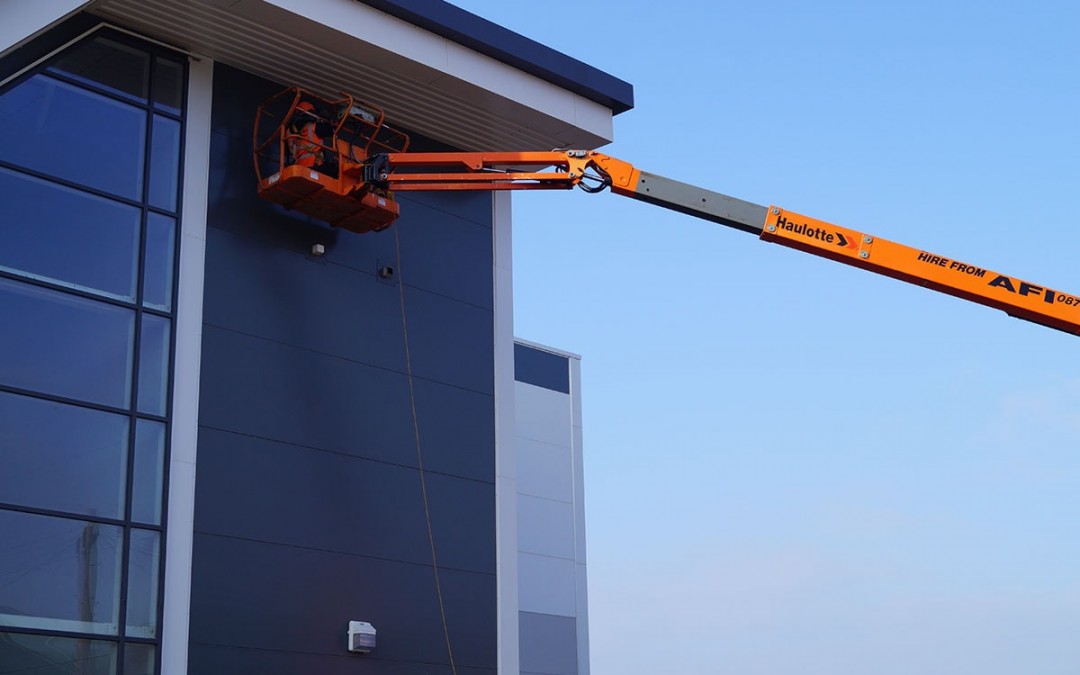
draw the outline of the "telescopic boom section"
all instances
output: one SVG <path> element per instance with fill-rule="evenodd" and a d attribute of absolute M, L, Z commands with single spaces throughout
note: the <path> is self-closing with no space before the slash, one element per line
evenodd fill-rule
<path fill-rule="evenodd" d="M 1080 297 L 975 265 L 890 241 L 776 207 L 767 207 L 638 170 L 628 163 L 594 151 L 572 150 L 568 151 L 511 153 L 391 153 L 371 159 L 365 179 L 392 191 L 566 189 L 577 186 L 594 193 L 609 188 L 615 193 L 758 235 L 761 239 L 1002 310 L 1010 315 L 1080 336 Z"/>
<path fill-rule="evenodd" d="M 609 187 L 617 191 L 619 185 L 629 185 L 636 170 L 629 164 L 594 151 L 566 150 L 546 152 L 472 152 L 394 153 L 375 155 L 368 160 L 364 176 L 367 181 L 393 191 L 484 190 L 568 189 L 576 186 L 592 193 Z"/>

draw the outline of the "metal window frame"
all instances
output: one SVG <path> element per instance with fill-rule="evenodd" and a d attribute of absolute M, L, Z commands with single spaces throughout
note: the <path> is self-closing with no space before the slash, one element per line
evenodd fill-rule
<path fill-rule="evenodd" d="M 128 643 L 154 646 L 155 671 L 160 673 L 162 655 L 161 640 L 164 610 L 164 589 L 169 497 L 172 416 L 175 375 L 180 259 L 183 225 L 184 173 L 187 101 L 190 72 L 189 54 L 185 51 L 102 21 L 0 81 L 0 94 L 39 74 L 145 111 L 141 199 L 133 200 L 3 161 L 0 166 L 11 171 L 140 209 L 135 301 L 131 302 L 88 290 L 1 270 L 2 278 L 131 310 L 134 314 L 130 400 L 126 409 L 0 384 L 0 391 L 125 416 L 129 420 L 123 519 L 106 518 L 0 502 L 0 509 L 122 527 L 122 560 L 119 584 L 118 634 L 114 636 L 95 633 L 4 626 L 0 632 L 96 640 L 115 643 L 117 647 L 117 675 L 124 675 L 125 647 Z M 135 101 L 100 86 L 47 69 L 59 56 L 96 37 L 104 37 L 149 54 L 146 102 Z M 155 617 L 157 636 L 150 638 L 127 635 L 128 587 L 131 556 L 131 534 L 133 529 L 157 532 L 159 539 Z M 142 419 L 165 424 L 161 482 L 161 518 L 158 524 L 135 523 L 132 519 L 132 504 L 137 424 Z M 167 362 L 167 383 L 164 415 L 140 412 L 138 399 L 141 362 L 142 326 L 144 314 L 170 320 Z M 174 218 L 176 225 L 173 235 L 172 274 L 169 312 L 145 305 L 143 299 L 146 268 L 147 222 L 151 214 Z M 170 119 L 180 124 L 177 176 L 176 209 L 170 210 L 149 205 L 151 159 L 155 115 Z M 174 113 L 155 104 L 156 63 L 163 58 L 182 67 L 180 113 Z"/>

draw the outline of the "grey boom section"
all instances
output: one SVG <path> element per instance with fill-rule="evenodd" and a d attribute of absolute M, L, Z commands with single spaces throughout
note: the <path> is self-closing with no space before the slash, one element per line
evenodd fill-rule
<path fill-rule="evenodd" d="M 653 174 L 642 171 L 633 198 L 652 204 L 755 234 L 760 235 L 763 230 L 767 215 L 767 207 Z"/>

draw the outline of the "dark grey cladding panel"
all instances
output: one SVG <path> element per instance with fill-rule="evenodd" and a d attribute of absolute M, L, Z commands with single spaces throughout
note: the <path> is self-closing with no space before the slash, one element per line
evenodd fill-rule
<path fill-rule="evenodd" d="M 522 344 L 516 343 L 514 347 L 515 363 L 515 379 L 521 382 L 531 384 L 564 393 L 570 393 L 569 372 L 569 358 Z"/>
<path fill-rule="evenodd" d="M 210 212 L 208 222 L 211 234 L 217 230 L 232 233 L 255 250 L 249 254 L 241 248 L 235 253 L 253 255 L 266 254 L 269 246 L 280 255 L 294 255 L 314 264 L 343 266 L 375 279 L 377 268 L 386 265 L 397 267 L 395 231 L 400 240 L 401 256 L 400 271 L 407 285 L 430 291 L 483 308 L 493 308 L 491 230 L 492 197 L 487 193 L 402 196 L 400 200 L 402 216 L 390 230 L 360 235 L 336 229 L 295 212 L 291 212 L 259 199 L 250 199 L 255 190 L 249 147 L 215 136 L 212 140 L 216 159 L 219 150 L 233 155 L 227 165 L 211 168 Z M 322 244 L 327 252 L 321 258 L 310 258 L 313 244 Z M 480 264 L 479 256 L 487 257 L 489 265 Z M 235 194 L 231 194 L 230 182 L 236 183 Z M 237 173 L 245 179 L 237 182 Z"/>
<path fill-rule="evenodd" d="M 374 268 L 363 272 L 323 259 L 307 257 L 285 249 L 261 246 L 258 240 L 244 234 L 211 229 L 208 233 L 206 286 L 215 292 L 207 294 L 204 303 L 204 320 L 207 324 L 391 370 L 403 372 L 405 367 L 401 322 L 386 320 L 400 312 L 398 290 L 394 284 L 375 283 Z M 277 301 L 252 303 L 251 299 L 272 294 Z"/>
<path fill-rule="evenodd" d="M 430 565 L 431 557 L 419 470 L 205 428 L 200 431 L 200 455 L 196 493 L 196 531 L 200 532 Z M 488 573 L 495 573 L 493 484 L 428 472 L 426 477 L 430 514 L 440 567 Z"/>
<path fill-rule="evenodd" d="M 377 279 L 373 260 L 370 270 L 362 271 L 320 258 L 314 258 L 281 249 L 260 247 L 253 237 L 211 229 L 207 240 L 207 273 L 204 321 L 208 324 L 385 369 L 405 373 L 405 351 L 398 284 Z M 404 300 L 414 375 L 484 394 L 493 394 L 492 310 L 416 287 L 407 278 Z M 483 245 L 490 241 L 490 236 L 483 237 Z"/>
<path fill-rule="evenodd" d="M 204 325 L 200 406 L 200 426 L 408 466 L 418 466 L 408 380 L 400 373 L 216 327 Z M 494 483 L 494 397 L 430 380 L 416 379 L 414 384 L 424 461 L 429 470 Z"/>
<path fill-rule="evenodd" d="M 519 612 L 519 634 L 520 668 L 523 673 L 542 673 L 546 675 L 578 675 L 577 657 L 577 641 L 576 618 L 528 612 Z"/>
<path fill-rule="evenodd" d="M 212 645 L 270 651 L 279 659 L 290 653 L 297 672 L 314 673 L 324 657 L 344 654 L 343 636 L 349 619 L 372 622 L 378 633 L 377 651 L 368 656 L 373 673 L 395 673 L 407 663 L 448 664 L 432 567 L 204 534 L 195 534 L 190 639 L 193 647 Z M 495 575 L 440 569 L 447 622 L 456 663 L 473 668 L 494 668 L 496 663 L 495 606 Z M 191 673 L 262 672 L 256 669 L 226 667 L 208 658 L 204 669 L 192 669 Z M 263 663 L 257 658 L 233 656 L 243 663 Z"/>
<path fill-rule="evenodd" d="M 292 675 L 314 673 L 321 675 L 370 675 L 386 673 L 396 675 L 455 675 L 496 675 L 496 668 L 470 668 L 458 666 L 455 671 L 447 664 L 406 663 L 385 661 L 374 654 L 363 655 L 346 653 L 343 646 L 341 653 L 336 655 L 313 655 L 199 644 L 191 646 L 188 672 L 194 675 L 210 673 L 255 673 L 259 675 Z M 342 645 L 344 645 L 345 628 L 341 627 Z"/>
<path fill-rule="evenodd" d="M 397 286 L 376 276 L 377 265 L 396 265 L 394 231 L 367 236 L 338 231 L 257 199 L 251 160 L 251 126 L 257 104 L 283 87 L 218 64 L 215 73 L 201 379 L 191 631 L 192 673 L 257 672 L 443 672 L 447 663 L 419 482 L 418 461 Z M 495 560 L 492 199 L 481 194 L 433 196 L 411 200 L 398 226 L 418 417 L 434 532 L 455 655 L 463 666 L 493 671 L 497 644 Z M 379 652 L 366 658 L 344 654 L 344 632 L 347 620 L 371 621 L 378 628 Z M 309 256 L 314 243 L 326 244 L 326 256 Z M 416 148 L 438 146 L 419 138 Z"/>

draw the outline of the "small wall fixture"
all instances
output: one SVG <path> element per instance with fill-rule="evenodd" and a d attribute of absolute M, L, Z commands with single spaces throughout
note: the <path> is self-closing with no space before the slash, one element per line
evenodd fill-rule
<path fill-rule="evenodd" d="M 360 621 L 349 621 L 347 634 L 348 638 L 348 651 L 355 653 L 368 653 L 374 649 L 376 645 L 376 630 L 371 623 Z"/>

